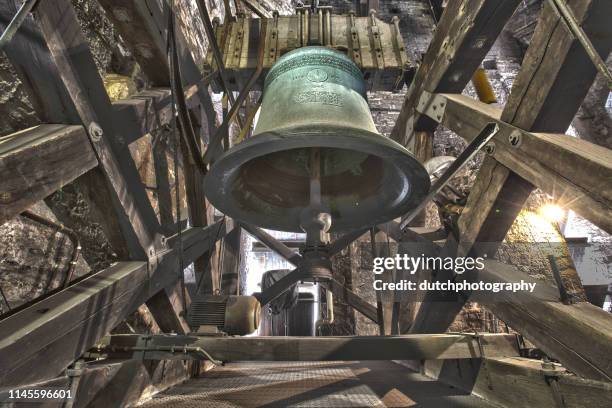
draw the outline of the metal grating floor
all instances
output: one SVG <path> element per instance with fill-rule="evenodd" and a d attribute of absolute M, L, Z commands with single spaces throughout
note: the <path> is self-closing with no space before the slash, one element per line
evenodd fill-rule
<path fill-rule="evenodd" d="M 197 378 L 159 394 L 141 406 L 148 407 L 209 407 L 219 408 L 252 407 L 322 407 L 326 408 L 349 407 L 491 407 L 491 405 L 480 399 L 411 371 L 390 361 L 369 361 L 365 362 L 289 362 L 258 363 L 252 362 L 234 363 L 214 369 Z"/>

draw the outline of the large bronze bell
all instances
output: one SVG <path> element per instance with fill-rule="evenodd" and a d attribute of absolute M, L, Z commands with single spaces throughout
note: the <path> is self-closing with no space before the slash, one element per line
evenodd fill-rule
<path fill-rule="evenodd" d="M 315 205 L 318 211 L 331 214 L 331 232 L 344 231 L 379 224 L 401 216 L 417 205 L 430 188 L 429 176 L 423 167 L 405 148 L 377 132 L 366 101 L 366 91 L 361 71 L 345 54 L 322 47 L 304 47 L 284 55 L 270 70 L 265 80 L 264 95 L 259 118 L 252 137 L 228 150 L 212 167 L 205 180 L 206 195 L 214 206 L 232 218 L 262 227 L 276 230 L 300 232 L 301 217 Z M 313 190 L 313 176 L 318 181 L 318 187 Z"/>

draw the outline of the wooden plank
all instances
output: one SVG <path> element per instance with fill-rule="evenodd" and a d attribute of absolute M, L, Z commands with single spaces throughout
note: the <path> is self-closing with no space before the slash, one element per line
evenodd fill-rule
<path fill-rule="evenodd" d="M 133 259 L 145 259 L 153 253 L 159 226 L 156 216 L 146 194 L 138 172 L 129 152 L 118 138 L 113 121 L 110 101 L 96 67 L 87 42 L 83 35 L 72 5 L 66 0 L 60 0 L 52 3 L 45 2 L 38 5 L 36 12 L 36 17 L 53 59 L 59 70 L 60 75 L 83 123 L 87 129 L 102 168 L 107 178 L 121 227 Z"/>
<path fill-rule="evenodd" d="M 507 334 L 482 334 L 479 339 L 471 334 L 425 334 L 394 336 L 370 336 L 274 337 L 213 337 L 173 336 L 155 335 L 147 339 L 138 335 L 114 335 L 103 339 L 91 352 L 100 351 L 103 355 L 111 351 L 111 347 L 162 347 L 177 346 L 178 355 L 173 357 L 185 359 L 185 354 L 178 350 L 183 346 L 200 347 L 216 359 L 226 362 L 237 361 L 343 361 L 366 360 L 431 359 L 449 359 L 480 358 L 481 354 L 478 344 L 480 340 L 485 355 L 500 357 L 516 356 L 520 353 L 516 336 Z M 145 351 L 145 359 L 173 358 L 170 352 Z M 191 359 L 200 359 L 203 357 L 188 353 Z M 113 355 L 123 355 L 119 352 Z"/>
<path fill-rule="evenodd" d="M 500 128 L 499 134 L 494 138 L 495 148 L 493 156 L 500 164 L 516 173 L 520 177 L 551 195 L 560 205 L 570 208 L 608 232 L 612 232 L 612 155 L 611 150 L 568 135 L 527 132 L 500 120 L 501 111 L 495 107 L 465 96 L 452 94 L 434 95 L 426 105 L 430 106 L 444 104 L 435 114 L 431 108 L 421 108 L 424 113 L 433 118 L 442 117 L 438 119 L 442 125 L 455 132 L 468 141 L 472 140 L 487 122 L 496 122 Z M 520 146 L 514 147 L 509 142 L 510 136 L 519 136 L 521 140 Z"/>
<path fill-rule="evenodd" d="M 593 82 L 597 73 L 596 69 L 581 45 L 548 2 L 544 2 L 542 13 L 510 95 L 504 109 L 502 120 L 518 127 L 536 132 L 562 133 L 566 131 Z M 606 0 L 565 1 L 573 13 L 578 23 L 591 40 L 597 52 L 605 58 L 612 49 L 612 26 L 608 18 L 612 13 L 612 3 Z"/>
<path fill-rule="evenodd" d="M 124 141 L 125 144 L 130 144 L 146 134 L 153 133 L 171 122 L 172 117 L 171 100 L 171 94 L 169 88 L 153 88 L 138 93 L 127 99 L 116 101 L 112 103 L 113 115 L 114 120 L 122 125 L 117 130 L 120 138 Z M 199 99 L 198 95 L 199 89 L 199 85 L 189 85 L 184 88 L 185 97 L 188 108 L 196 108 L 199 104 Z"/>
<path fill-rule="evenodd" d="M 435 124 L 429 120 L 425 120 L 415 111 L 423 91 L 442 93 L 460 93 L 465 87 L 491 47 L 507 21 L 512 15 L 520 0 L 499 1 L 493 0 L 467 0 L 449 2 L 436 29 L 434 36 L 411 85 L 408 91 L 398 119 L 391 134 L 392 139 L 404 145 L 408 144 L 415 130 L 435 130 Z"/>
<path fill-rule="evenodd" d="M 121 262 L 88 277 L 68 288 L 0 321 L 0 384 L 4 387 L 22 385 L 55 377 L 97 341 L 154 294 L 176 282 L 178 277 L 178 235 L 168 238 L 169 250 L 161 253 L 149 262 Z M 218 223 L 205 228 L 190 228 L 181 235 L 183 264 L 189 264 L 209 249 L 210 245 L 225 235 L 225 229 Z"/>
<path fill-rule="evenodd" d="M 471 360 L 431 360 L 423 362 L 421 372 L 430 377 L 504 407 L 524 406 L 528 407 L 559 408 L 558 401 L 563 399 L 563 406 L 567 408 L 600 407 L 612 405 L 612 383 L 583 379 L 571 374 L 559 364 L 549 364 L 547 368 L 543 361 L 518 357 L 493 357 L 483 359 L 478 362 Z"/>
<path fill-rule="evenodd" d="M 98 162 L 83 126 L 53 125 L 41 125 L 0 138 L 0 177 L 3 181 L 2 193 L 0 195 L 0 225 L 28 208 L 32 205 L 96 166 Z"/>

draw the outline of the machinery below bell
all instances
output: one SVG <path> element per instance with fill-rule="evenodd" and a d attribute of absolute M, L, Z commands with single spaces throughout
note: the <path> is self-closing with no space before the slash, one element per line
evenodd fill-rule
<path fill-rule="evenodd" d="M 221 332 L 231 335 L 245 335 L 253 333 L 258 328 L 261 310 L 260 302 L 254 296 L 218 295 L 201 295 L 193 298 L 187 315 L 187 320 L 193 331 L 197 333 L 210 334 Z"/>
<path fill-rule="evenodd" d="M 228 150 L 211 168 L 205 180 L 206 195 L 215 207 L 236 220 L 274 230 L 302 232 L 312 227 L 331 232 L 348 231 L 383 223 L 401 216 L 417 205 L 427 193 L 430 186 L 429 176 L 423 167 L 405 148 L 377 132 L 366 99 L 366 90 L 361 71 L 345 54 L 323 47 L 304 47 L 286 54 L 273 66 L 266 77 L 260 115 L 252 137 Z"/>

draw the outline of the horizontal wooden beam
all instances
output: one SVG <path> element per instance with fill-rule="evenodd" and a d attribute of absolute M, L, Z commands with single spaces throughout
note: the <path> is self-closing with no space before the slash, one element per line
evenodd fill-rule
<path fill-rule="evenodd" d="M 499 134 L 494 139 L 495 149 L 492 157 L 521 177 L 554 197 L 561 205 L 572 209 L 606 231 L 612 232 L 612 150 L 577 138 L 562 134 L 535 133 L 522 130 L 501 120 L 501 110 L 466 96 L 455 94 L 424 95 L 419 104 L 418 110 L 470 142 L 488 122 L 496 122 L 500 128 Z M 510 139 L 519 141 L 517 147 L 511 144 Z"/>
<path fill-rule="evenodd" d="M 146 134 L 151 133 L 170 123 L 172 118 L 171 99 L 171 91 L 167 88 L 152 88 L 138 93 L 127 99 L 117 101 L 112 103 L 113 113 L 113 120 L 122 125 L 117 128 L 118 136 L 122 139 L 123 143 L 129 144 L 137 140 Z M 186 101 L 188 108 L 195 108 L 199 103 L 199 99 L 197 95 L 198 89 L 198 85 L 191 85 L 184 89 Z"/>
<path fill-rule="evenodd" d="M 54 125 L 41 125 L 0 138 L 0 178 L 2 182 L 2 191 L 0 195 L 0 225 L 28 208 L 32 205 L 75 179 L 89 170 L 97 166 L 98 162 L 88 138 L 87 134 L 82 126 Z"/>
<path fill-rule="evenodd" d="M 134 310 L 156 293 L 177 281 L 179 264 L 178 236 L 168 239 L 168 249 L 156 255 L 148 262 L 121 262 L 88 277 L 62 291 L 0 321 L 0 388 L 22 385 L 55 377 L 72 362 Z M 219 222 L 205 228 L 192 228 L 181 234 L 183 264 L 187 265 L 209 250 L 212 244 L 224 235 L 225 229 Z"/>
<path fill-rule="evenodd" d="M 480 344 L 485 355 L 501 357 L 518 356 L 520 352 L 516 335 L 505 334 L 484 334 L 479 336 L 448 333 L 450 334 L 425 334 L 394 336 L 299 337 L 204 337 L 155 335 L 148 337 L 136 335 L 114 335 L 105 339 L 91 351 L 118 355 L 125 354 L 129 355 L 150 348 L 145 354 L 144 359 L 156 359 L 185 358 L 185 353 L 181 350 L 183 346 L 203 349 L 214 358 L 223 362 L 238 361 L 327 361 L 429 359 L 458 359 L 482 357 Z M 202 359 L 201 355 L 187 352 L 191 359 Z M 169 350 L 171 346 L 176 346 L 176 355 Z"/>
<path fill-rule="evenodd" d="M 563 367 L 555 363 L 544 363 L 540 360 L 517 357 L 491 357 L 475 362 L 471 360 L 428 360 L 421 364 L 420 372 L 425 375 L 504 407 L 513 407 L 518 406 L 548 408 L 558 408 L 562 406 L 567 408 L 600 407 L 612 405 L 612 383 L 583 379 L 570 373 Z"/>

